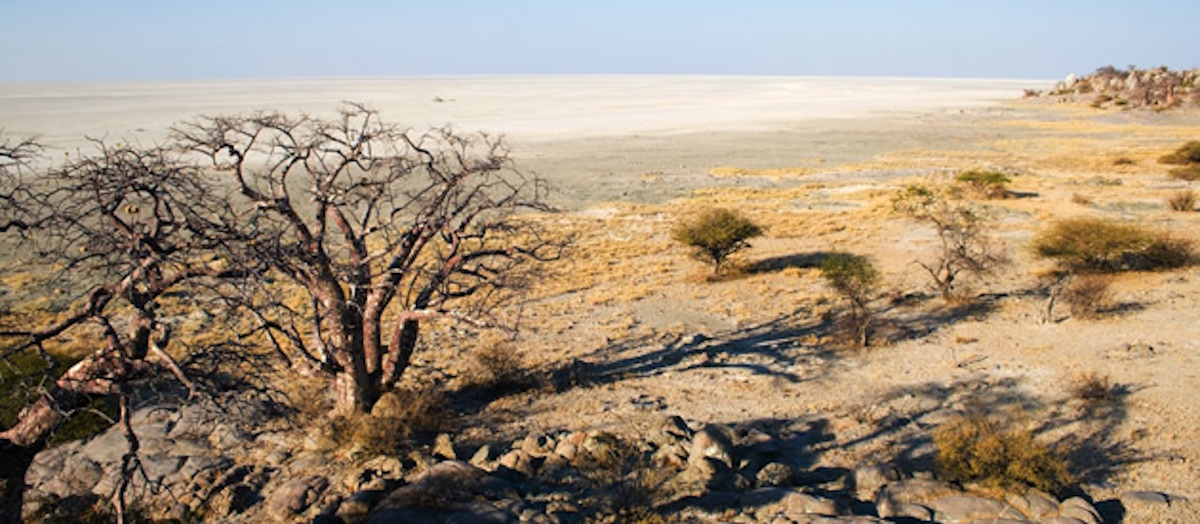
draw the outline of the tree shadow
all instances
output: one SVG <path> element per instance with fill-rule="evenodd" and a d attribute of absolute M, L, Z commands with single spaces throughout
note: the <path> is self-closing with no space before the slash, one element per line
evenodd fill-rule
<path fill-rule="evenodd" d="M 653 336 L 648 336 L 618 341 L 548 372 L 555 389 L 560 392 L 574 387 L 602 385 L 627 379 L 657 376 L 669 371 L 682 372 L 705 368 L 741 369 L 793 383 L 797 383 L 807 378 L 786 370 L 796 362 L 798 349 L 807 357 L 827 359 L 836 353 L 829 349 L 804 346 L 799 340 L 809 337 L 819 337 L 829 334 L 833 322 L 827 318 L 800 319 L 800 310 L 766 322 L 710 336 L 700 334 L 677 336 L 664 343 Z"/>
<path fill-rule="evenodd" d="M 1109 397 L 1101 401 L 1085 402 L 1075 399 L 1040 398 L 1030 394 L 1021 379 L 1007 378 L 992 380 L 966 378 L 947 383 L 935 382 L 895 388 L 871 402 L 871 406 L 919 406 L 915 409 L 890 411 L 874 422 L 874 430 L 840 445 L 845 448 L 889 442 L 887 447 L 892 454 L 889 462 L 908 471 L 934 471 L 936 451 L 932 441 L 933 429 L 955 414 L 984 414 L 1011 428 L 1029 428 L 1035 436 L 1052 437 L 1050 444 L 1062 454 L 1079 482 L 1095 483 L 1110 477 L 1121 467 L 1150 459 L 1135 449 L 1132 442 L 1122 439 L 1116 431 L 1128 417 L 1127 397 L 1133 391 L 1127 386 L 1115 385 Z M 1029 416 L 1033 412 L 1045 413 L 1035 418 Z M 1069 494 L 1081 494 L 1077 489 Z"/>
<path fill-rule="evenodd" d="M 1008 296 L 1004 294 L 984 294 L 966 301 L 947 303 L 922 307 L 921 302 L 929 303 L 931 296 L 909 294 L 895 299 L 879 310 L 878 314 L 880 319 L 877 337 L 892 343 L 925 338 L 948 326 L 966 320 L 981 320 L 998 310 L 1000 301 Z"/>
<path fill-rule="evenodd" d="M 744 271 L 749 274 L 772 273 L 794 268 L 799 269 L 810 269 L 819 268 L 824 261 L 835 253 L 829 252 L 812 252 L 786 255 L 758 260 L 749 264 Z"/>

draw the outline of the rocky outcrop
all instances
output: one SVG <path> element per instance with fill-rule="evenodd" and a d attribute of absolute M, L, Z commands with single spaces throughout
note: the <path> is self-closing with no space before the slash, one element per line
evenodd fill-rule
<path fill-rule="evenodd" d="M 1122 70 L 1107 66 L 1099 69 L 1087 76 L 1080 78 L 1073 74 L 1068 76 L 1048 92 L 1027 91 L 1027 94 L 1065 103 L 1086 103 L 1098 108 L 1153 108 L 1157 109 L 1200 106 L 1200 69 L 1177 71 L 1161 68 L 1146 70 L 1134 68 Z"/>
<path fill-rule="evenodd" d="M 813 467 L 806 440 L 793 434 L 783 435 L 759 425 L 731 426 L 664 417 L 653 433 L 630 440 L 602 431 L 536 433 L 510 442 L 468 447 L 445 434 L 406 455 L 343 458 L 347 455 L 320 450 L 302 431 L 285 431 L 270 422 L 274 408 L 267 399 L 232 398 L 218 404 L 196 404 L 137 411 L 133 424 L 142 441 L 142 472 L 134 482 L 135 506 L 150 517 L 228 522 L 423 523 L 456 522 L 534 523 L 619 522 L 652 512 L 679 516 L 690 522 L 788 523 L 799 522 L 1031 522 L 1074 524 L 1103 522 L 1095 505 L 1079 497 L 1061 500 L 1036 490 L 999 497 L 973 492 L 920 473 L 911 475 L 892 465 L 867 465 L 850 468 Z M 30 475 L 29 515 L 64 514 L 111 495 L 124 448 L 121 434 L 115 428 L 89 440 L 61 446 L 38 455 Z M 1154 511 L 1182 501 L 1158 492 L 1132 491 L 1109 503 L 1121 504 L 1127 512 Z"/>

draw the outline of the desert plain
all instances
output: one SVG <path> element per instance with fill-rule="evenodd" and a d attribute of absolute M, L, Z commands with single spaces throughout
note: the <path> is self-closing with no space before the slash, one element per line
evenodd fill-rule
<path fill-rule="evenodd" d="M 417 129 L 445 125 L 506 135 L 518 169 L 548 179 L 557 213 L 539 218 L 575 238 L 571 255 L 549 266 L 524 297 L 520 336 L 509 344 L 522 367 L 549 385 L 522 390 L 458 414 L 453 424 L 456 444 L 518 439 L 535 432 L 603 430 L 634 437 L 652 432 L 667 413 L 703 423 L 796 425 L 815 435 L 809 467 L 853 468 L 865 464 L 890 464 L 913 471 L 932 471 L 932 432 L 941 422 L 964 410 L 984 410 L 1066 451 L 1083 493 L 1097 501 L 1132 491 L 1169 493 L 1174 503 L 1126 520 L 1198 522 L 1200 494 L 1200 276 L 1195 268 L 1116 274 L 1110 288 L 1112 306 L 1095 318 L 1078 318 L 1062 307 L 1043 317 L 1052 262 L 1036 257 L 1029 245 L 1036 234 L 1057 219 L 1087 215 L 1133 222 L 1199 242 L 1200 213 L 1172 211 L 1165 201 L 1195 183 L 1172 179 L 1157 158 L 1200 136 L 1200 112 L 1101 109 L 1021 98 L 1023 88 L 1048 88 L 1046 81 L 740 77 L 468 77 L 460 78 L 0 86 L 0 123 L 8 136 L 41 135 L 49 158 L 89 147 L 82 137 L 153 144 L 175 122 L 197 116 L 276 109 L 326 114 L 348 99 L 379 109 L 385 120 Z M 950 302 L 938 296 L 920 262 L 938 249 L 934 229 L 894 212 L 891 198 L 910 183 L 947 183 L 967 169 L 1008 173 L 1012 198 L 977 201 L 989 218 L 987 233 L 1009 260 L 997 272 L 962 283 L 964 298 Z M 869 348 L 848 347 L 830 321 L 845 305 L 820 276 L 819 258 L 833 251 L 867 256 L 882 273 L 881 291 L 873 301 L 879 335 Z M 672 224 L 708 206 L 739 210 L 766 229 L 719 279 L 671 239 Z M 468 378 L 467 357 L 480 342 L 473 333 L 428 330 L 409 382 L 452 389 Z M 1073 387 L 1087 374 L 1111 379 L 1113 395 L 1099 406 L 1078 399 Z"/>

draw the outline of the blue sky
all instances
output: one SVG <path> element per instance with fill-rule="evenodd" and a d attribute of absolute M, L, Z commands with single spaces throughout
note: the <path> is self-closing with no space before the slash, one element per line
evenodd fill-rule
<path fill-rule="evenodd" d="M 1088 1 L 1024 0 L 791 0 L 425 0 L 0 0 L 0 82 L 229 79 L 244 78 L 505 74 L 687 74 L 1059 78 L 1071 72 L 1086 73 L 1102 65 L 1189 68 L 1200 66 L 1195 24 L 1200 18 L 1200 3 L 1193 0 Z"/>

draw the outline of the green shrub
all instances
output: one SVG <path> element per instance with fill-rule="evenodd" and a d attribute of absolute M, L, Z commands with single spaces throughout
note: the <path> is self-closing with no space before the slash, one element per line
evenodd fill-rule
<path fill-rule="evenodd" d="M 719 208 L 706 210 L 691 219 L 680 223 L 672 230 L 672 238 L 678 242 L 694 249 L 697 258 L 713 264 L 715 274 L 721 273 L 725 263 L 731 254 L 749 247 L 748 240 L 763 235 L 763 228 L 736 212 Z"/>
<path fill-rule="evenodd" d="M 1175 151 L 1159 158 L 1159 163 L 1178 165 L 1200 164 L 1200 141 L 1189 141 Z"/>
<path fill-rule="evenodd" d="M 870 329 L 873 316 L 867 306 L 876 293 L 881 279 L 879 272 L 867 258 L 845 253 L 835 253 L 825 258 L 821 265 L 822 275 L 828 284 L 851 303 L 849 322 L 857 343 L 862 346 L 870 345 Z"/>
<path fill-rule="evenodd" d="M 935 463 L 939 476 L 945 480 L 961 483 L 974 482 L 1010 490 L 1032 487 L 1049 492 L 1057 492 L 1073 482 L 1066 460 L 1049 448 L 1034 441 L 1031 431 L 1018 429 L 1004 429 L 997 422 L 980 415 L 956 417 L 944 423 L 934 431 L 933 440 L 936 451 Z"/>
<path fill-rule="evenodd" d="M 960 298 L 964 287 L 963 275 L 982 277 L 992 273 L 1008 261 L 1004 254 L 994 249 L 988 232 L 993 226 L 992 222 L 980 208 L 962 199 L 957 187 L 913 184 L 899 191 L 892 199 L 893 209 L 897 212 L 933 227 L 938 235 L 939 249 L 935 257 L 928 262 L 918 261 L 919 265 L 928 272 L 943 297 L 948 300 Z"/>
<path fill-rule="evenodd" d="M 956 178 L 957 181 L 967 186 L 973 192 L 986 198 L 1006 198 L 1009 194 L 1007 184 L 1011 182 L 1011 178 L 1003 173 L 991 171 L 967 171 L 959 174 Z"/>
<path fill-rule="evenodd" d="M 1098 271 L 1153 270 L 1181 267 L 1190 263 L 1193 257 L 1191 243 L 1137 225 L 1096 218 L 1074 218 L 1060 221 L 1036 236 L 1033 243 L 1034 251 L 1042 257 L 1055 259 L 1071 270 Z"/>

